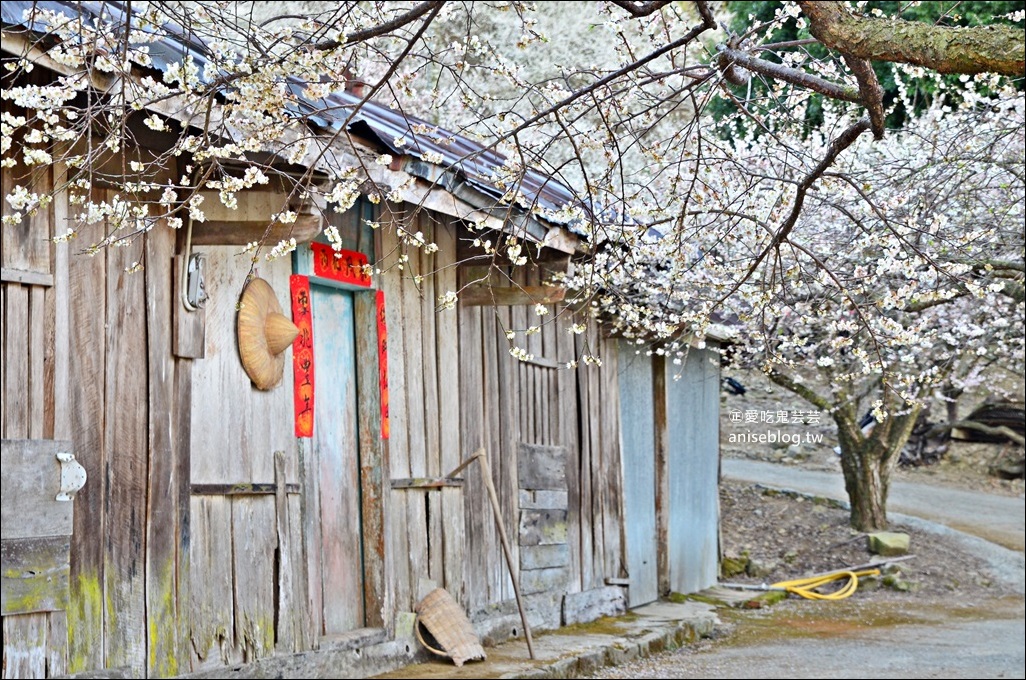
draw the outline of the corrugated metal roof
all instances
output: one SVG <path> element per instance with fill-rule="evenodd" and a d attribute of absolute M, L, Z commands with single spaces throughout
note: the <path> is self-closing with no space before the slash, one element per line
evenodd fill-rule
<path fill-rule="evenodd" d="M 337 131 L 346 123 L 348 132 L 360 137 L 371 136 L 395 155 L 411 156 L 430 163 L 443 171 L 456 171 L 469 183 L 494 200 L 494 205 L 479 208 L 507 208 L 500 200 L 506 192 L 496 185 L 496 178 L 502 174 L 508 158 L 481 144 L 416 117 L 371 101 L 364 102 L 353 93 L 340 92 L 329 95 L 322 106 L 303 98 L 304 84 L 298 80 L 290 85 L 298 100 L 297 115 L 303 115 L 319 126 Z M 13 0 L 5 0 L 1 4 L 3 25 L 25 25 L 24 12 L 33 7 L 85 18 L 124 22 L 124 6 L 120 3 Z M 165 25 L 167 36 L 148 46 L 154 68 L 162 70 L 190 54 L 199 67 L 201 78 L 207 61 L 204 42 L 179 25 Z M 546 174 L 531 167 L 521 172 L 516 188 L 530 205 L 554 212 L 579 202 L 570 189 Z M 46 29 L 40 22 L 33 22 L 28 28 L 42 33 Z M 359 110 L 346 122 L 359 105 Z"/>

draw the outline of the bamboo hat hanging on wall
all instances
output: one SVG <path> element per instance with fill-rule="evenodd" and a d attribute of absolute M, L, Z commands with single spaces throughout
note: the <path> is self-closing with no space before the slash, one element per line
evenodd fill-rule
<path fill-rule="evenodd" d="M 269 284 L 261 278 L 253 278 L 244 289 L 240 301 L 237 322 L 237 335 L 239 352 L 243 367 L 255 386 L 261 390 L 270 390 L 281 382 L 285 362 L 284 351 L 293 341 L 300 331 L 283 313 L 277 297 Z"/>

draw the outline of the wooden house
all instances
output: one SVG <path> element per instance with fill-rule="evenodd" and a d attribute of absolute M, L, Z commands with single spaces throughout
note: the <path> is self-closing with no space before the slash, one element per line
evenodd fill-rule
<path fill-rule="evenodd" d="M 277 185 L 240 195 L 238 211 L 208 210 L 207 221 L 177 231 L 159 226 L 121 246 L 87 254 L 83 247 L 102 239 L 104 224 L 76 224 L 66 191 L 20 225 L 3 225 L 2 270 L 3 603 L 4 677 L 44 677 L 83 673 L 113 677 L 209 675 L 312 677 L 327 671 L 365 675 L 409 662 L 420 650 L 412 635 L 415 605 L 433 586 L 445 587 L 462 604 L 486 642 L 523 634 L 480 468 L 471 466 L 452 479 L 446 475 L 477 450 L 486 451 L 532 627 L 553 628 L 617 612 L 663 593 L 706 585 L 715 566 L 716 429 L 712 363 L 687 364 L 681 382 L 653 362 L 639 363 L 593 321 L 564 309 L 545 275 L 585 251 L 574 229 L 501 207 L 486 177 L 503 160 L 466 140 L 439 165 L 389 145 L 403 117 L 369 102 L 352 128 L 353 143 L 334 153 L 372 157 L 389 150 L 399 158 L 368 179 L 371 187 L 402 187 L 398 200 L 359 203 L 343 215 L 299 210 L 296 253 L 255 267 L 301 333 L 286 351 L 282 384 L 257 390 L 240 362 L 236 324 L 252 262 L 239 251 L 267 226 L 270 206 L 288 203 L 287 191 Z M 24 2 L 4 2 L 3 58 L 30 58 L 39 84 L 64 69 L 17 28 Z M 497 240 L 514 234 L 539 254 L 529 266 L 511 267 L 469 248 L 482 228 Z M 3 169 L 4 194 L 17 182 L 42 192 L 64 184 L 72 169 L 59 164 Z M 566 190 L 532 171 L 524 185 L 536 200 L 560 204 Z M 538 332 L 520 339 L 530 356 L 514 359 L 506 333 L 537 325 L 536 303 L 553 311 Z M 657 543 L 666 535 L 687 539 L 657 548 L 658 570 L 642 577 L 652 559 L 637 527 L 650 521 Z M 160 153 L 167 139 L 139 134 L 126 155 Z M 340 231 L 346 262 L 318 234 L 328 221 Z M 565 367 L 586 352 L 602 357 L 602 366 Z M 641 507 L 648 485 L 665 491 L 654 508 Z M 438 251 L 415 247 L 398 235 L 419 233 Z M 439 309 L 444 293 L 462 289 L 459 305 Z M 71 225 L 80 233 L 70 245 L 52 242 Z M 687 565 L 697 549 L 704 557 L 697 578 Z M 95 175 L 94 198 L 115 191 Z M 636 477 L 641 461 L 652 462 L 650 477 Z M 675 479 L 702 489 L 677 492 Z M 340 107 L 360 99 L 339 93 Z M 568 332 L 575 323 L 586 323 L 584 334 Z"/>

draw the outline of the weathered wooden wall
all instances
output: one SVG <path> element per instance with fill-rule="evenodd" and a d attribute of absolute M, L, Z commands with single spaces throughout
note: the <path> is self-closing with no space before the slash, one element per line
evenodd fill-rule
<path fill-rule="evenodd" d="M 66 439 L 90 478 L 76 499 L 71 545 L 70 604 L 66 611 L 4 617 L 5 673 L 11 677 L 38 677 L 101 668 L 119 668 L 137 674 L 174 674 L 180 657 L 178 574 L 183 517 L 176 485 L 181 476 L 174 419 L 175 361 L 171 354 L 171 269 L 175 234 L 162 226 L 91 256 L 85 250 L 108 234 L 109 223 L 81 224 L 69 219 L 71 209 L 66 192 L 59 191 L 51 204 L 17 225 L 3 225 L 3 437 Z M 21 166 L 3 170 L 4 192 L 19 183 L 44 193 L 67 180 L 62 164 L 26 170 Z M 79 231 L 76 240 L 56 246 L 49 239 L 71 227 Z M 94 199 L 109 200 L 114 192 L 94 186 Z"/>
<path fill-rule="evenodd" d="M 479 272 L 456 267 L 456 224 L 424 211 L 409 217 L 397 212 L 393 219 L 404 220 L 409 233 L 421 232 L 440 247 L 434 254 L 402 246 L 389 228 L 382 231 L 383 274 L 381 280 L 387 302 L 391 429 L 389 445 L 392 478 L 431 477 L 446 473 L 482 446 L 487 452 L 516 563 L 524 561 L 517 543 L 521 519 L 518 453 L 522 444 L 565 447 L 567 567 L 550 573 L 564 584 L 558 591 L 577 592 L 604 587 L 606 578 L 623 576 L 618 396 L 615 343 L 603 337 L 594 323 L 565 314 L 556 320 L 554 304 L 546 317 L 537 316 L 532 306 L 459 306 L 452 310 L 438 310 L 439 297 L 468 285 Z M 420 594 L 422 579 L 447 587 L 475 617 L 513 599 L 512 586 L 479 468 L 475 465 L 463 471 L 464 486 L 431 491 L 392 490 L 391 523 L 394 591 L 397 611 L 411 611 Z M 535 356 L 526 363 L 511 356 L 506 332 L 517 331 L 515 343 Z M 601 357 L 605 365 L 568 370 L 567 365 L 586 353 Z M 519 285 L 540 285 L 542 274 L 517 269 L 511 276 Z M 567 331 L 574 322 L 586 322 L 587 332 L 578 336 Z M 404 252 L 409 258 L 401 270 L 394 265 Z M 540 332 L 524 335 L 527 328 L 540 325 Z"/>
<path fill-rule="evenodd" d="M 68 436 L 66 422 L 55 423 L 55 393 L 66 390 L 66 370 L 59 377 L 56 364 L 66 362 L 66 354 L 59 356 L 57 348 L 67 351 L 67 323 L 60 313 L 67 311 L 66 287 L 55 286 L 55 260 L 60 258 L 50 242 L 55 211 L 60 213 L 61 207 L 52 206 L 24 219 L 20 225 L 3 224 L 0 295 L 0 329 L 0 437 L 7 439 L 51 439 Z M 3 616 L 3 677 L 44 677 L 67 672 L 67 611 L 53 606 L 53 611 L 11 614 Z M 30 172 L 20 165 L 0 170 L 3 192 L 8 192 L 17 184 L 26 186 L 30 192 L 46 192 L 60 169 L 51 166 L 35 168 Z M 13 212 L 9 204 L 3 200 L 3 216 Z"/>
<path fill-rule="evenodd" d="M 277 648 L 289 652 L 309 646 L 311 622 L 308 617 L 300 494 L 287 492 L 279 499 L 273 491 L 285 483 L 299 489 L 299 462 L 293 422 L 291 349 L 286 350 L 286 371 L 281 385 L 267 392 L 253 387 L 239 360 L 235 330 L 237 304 L 249 271 L 235 246 L 208 246 L 201 249 L 206 255 L 205 347 L 202 358 L 190 361 L 191 400 L 190 449 L 190 511 L 188 631 L 192 671 L 271 656 Z M 290 259 L 286 258 L 260 264 L 259 273 L 274 289 L 284 310 L 289 310 Z M 279 546 L 279 536 L 291 538 L 288 545 Z M 278 611 L 281 602 L 293 603 L 290 609 Z M 289 639 L 281 639 L 285 630 L 294 631 Z M 276 453 L 282 462 L 276 471 Z"/>

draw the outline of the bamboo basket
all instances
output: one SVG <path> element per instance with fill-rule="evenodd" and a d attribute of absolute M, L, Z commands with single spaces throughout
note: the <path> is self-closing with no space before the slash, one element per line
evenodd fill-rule
<path fill-rule="evenodd" d="M 486 659 L 486 655 L 473 627 L 463 610 L 451 595 L 444 588 L 437 588 L 422 599 L 415 608 L 417 615 L 414 627 L 415 634 L 422 645 L 431 652 L 437 655 L 451 658 L 456 666 L 460 667 L 468 660 Z M 421 628 L 421 624 L 428 631 L 442 649 L 438 649 L 425 640 Z"/>

